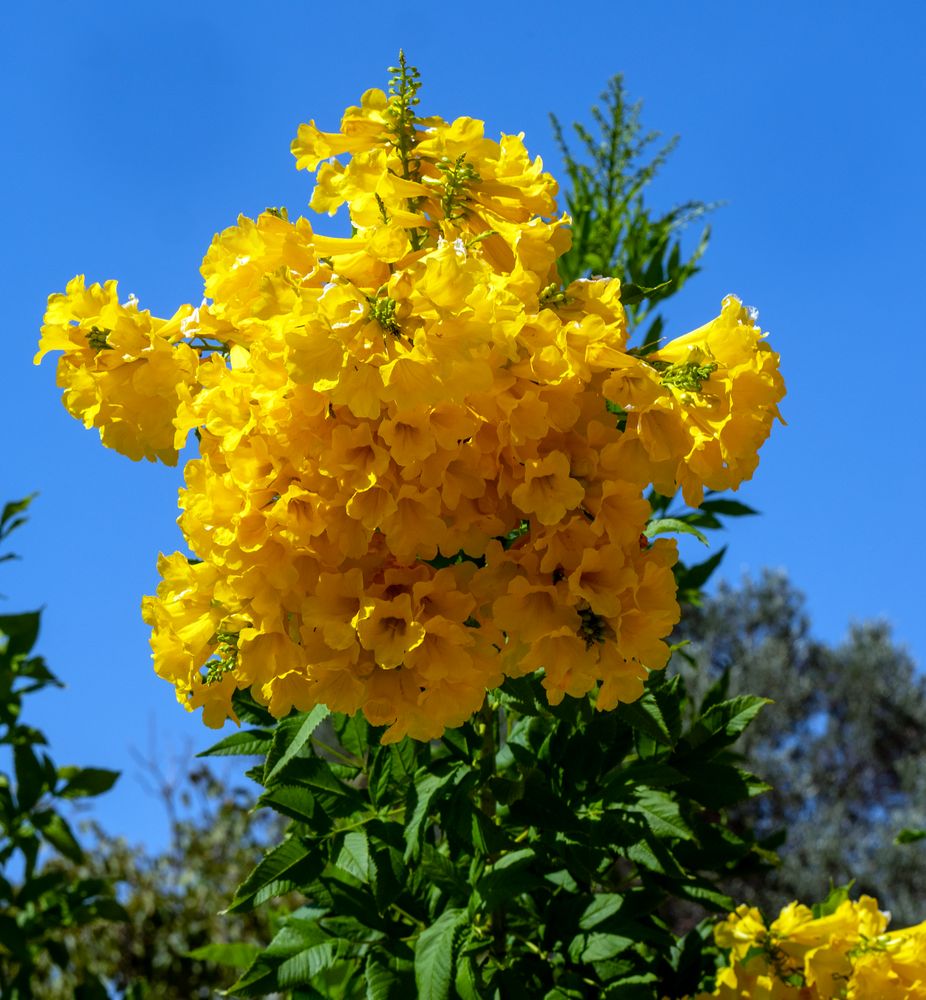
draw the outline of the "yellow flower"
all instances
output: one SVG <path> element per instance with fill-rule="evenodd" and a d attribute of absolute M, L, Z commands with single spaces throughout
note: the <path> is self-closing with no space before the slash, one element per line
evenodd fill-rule
<path fill-rule="evenodd" d="M 541 524 L 548 525 L 560 522 L 567 512 L 579 506 L 586 494 L 582 485 L 570 476 L 569 457 L 556 450 L 543 458 L 529 460 L 525 463 L 524 482 L 512 491 L 512 501 L 526 514 L 534 514 Z"/>
<path fill-rule="evenodd" d="M 202 263 L 204 302 L 162 321 L 117 298 L 115 282 L 87 286 L 81 276 L 49 301 L 38 357 L 59 350 L 58 377 L 68 410 L 126 455 L 173 462 L 193 430 L 200 454 L 186 466 L 179 524 L 196 563 L 179 554 L 161 559 L 158 593 L 144 602 L 156 670 L 210 726 L 233 717 L 233 691 L 246 688 L 277 717 L 321 703 L 388 728 L 383 739 L 431 739 L 465 720 L 503 678 L 542 668 L 549 701 L 590 694 L 600 711 L 640 697 L 646 677 L 668 660 L 667 638 L 678 618 L 672 542 L 640 543 L 649 512 L 647 486 L 698 502 L 704 489 L 734 488 L 752 472 L 784 391 L 776 363 L 748 312 L 728 298 L 718 319 L 643 359 L 630 352 L 618 279 L 582 279 L 562 288 L 556 264 L 571 242 L 567 218 L 558 214 L 555 181 L 518 135 L 490 139 L 477 119 L 419 118 L 412 101 L 371 89 L 345 113 L 337 133 L 302 124 L 292 147 L 298 169 L 317 170 L 312 207 L 331 214 L 346 204 L 354 230 L 349 238 L 328 236 L 278 210 L 239 220 L 214 238 Z"/>
<path fill-rule="evenodd" d="M 408 653 L 421 645 L 425 638 L 426 630 L 420 622 L 414 619 L 411 608 L 411 600 L 409 594 L 401 594 L 391 600 L 374 599 L 365 601 L 352 620 L 358 634 L 361 645 L 371 651 L 377 664 L 384 669 L 393 669 L 402 665 Z"/>
<path fill-rule="evenodd" d="M 135 459 L 159 460 L 171 466 L 178 460 L 173 422 L 184 391 L 189 392 L 196 385 L 198 356 L 186 343 L 178 343 L 184 320 L 192 313 L 189 306 L 181 307 L 168 322 L 139 310 L 133 296 L 124 304 L 119 302 L 116 281 L 86 286 L 83 274 L 70 281 L 64 294 L 53 294 L 49 299 L 36 364 L 50 351 L 62 350 L 57 369 L 57 383 L 63 390 L 63 403 L 71 414 L 84 422 L 85 427 L 98 427 L 103 444 Z"/>

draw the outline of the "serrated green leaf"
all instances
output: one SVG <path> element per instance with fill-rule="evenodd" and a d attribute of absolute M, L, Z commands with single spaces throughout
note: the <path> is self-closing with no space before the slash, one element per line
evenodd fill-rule
<path fill-rule="evenodd" d="M 771 703 L 769 699 L 748 695 L 743 695 L 714 705 L 695 721 L 686 737 L 687 745 L 692 748 L 702 748 L 706 746 L 717 750 L 733 742 L 746 728 L 764 706 Z"/>
<path fill-rule="evenodd" d="M 334 730 L 341 745 L 348 753 L 359 761 L 363 761 L 370 745 L 369 734 L 370 726 L 360 711 L 351 716 L 340 713 L 333 713 L 332 718 Z"/>
<path fill-rule="evenodd" d="M 733 765 L 693 756 L 690 760 L 690 775 L 682 790 L 684 794 L 699 803 L 713 809 L 721 809 L 769 791 L 771 786 L 744 770 Z"/>
<path fill-rule="evenodd" d="M 366 831 L 362 830 L 349 831 L 345 836 L 344 841 L 335 861 L 336 866 L 366 884 L 376 880 L 376 866 L 371 856 Z"/>
<path fill-rule="evenodd" d="M 719 912 L 729 912 L 736 906 L 735 902 L 726 894 L 700 879 L 687 882 L 677 882 L 673 884 L 673 894 L 679 898 L 702 904 Z"/>
<path fill-rule="evenodd" d="M 662 838 L 673 838 L 685 840 L 692 840 L 694 836 L 690 828 L 680 815 L 678 802 L 665 792 L 647 788 L 639 788 L 636 793 L 636 800 L 630 809 L 642 815 L 655 836 Z"/>
<path fill-rule="evenodd" d="M 268 787 L 278 775 L 279 776 L 288 763 L 296 757 L 309 741 L 320 723 L 330 714 L 325 705 L 318 705 L 308 713 L 303 713 L 280 722 L 275 731 L 264 769 L 263 784 Z"/>
<path fill-rule="evenodd" d="M 454 952 L 456 937 L 467 918 L 466 911 L 459 908 L 448 908 L 418 936 L 415 946 L 415 979 L 419 997 L 426 997 L 430 1000 L 448 1000 L 454 970 Z"/>
<path fill-rule="evenodd" d="M 601 785 L 620 801 L 620 796 L 626 793 L 625 788 L 632 789 L 642 785 L 654 788 L 675 786 L 684 781 L 686 776 L 677 768 L 667 764 L 642 761 L 636 761 L 628 765 L 623 764 L 615 768 L 604 777 Z"/>
<path fill-rule="evenodd" d="M 687 878 L 687 874 L 674 857 L 658 840 L 648 835 L 645 839 L 641 839 L 627 848 L 625 852 L 627 857 L 641 867 L 648 870 L 677 879 Z"/>
<path fill-rule="evenodd" d="M 341 963 L 345 949 L 340 940 L 333 940 L 314 945 L 287 958 L 276 968 L 276 981 L 281 988 L 286 989 L 295 986 L 312 985 L 313 980 L 321 973 Z M 350 947 L 346 940 L 343 945 Z"/>
<path fill-rule="evenodd" d="M 385 954 L 377 951 L 368 956 L 364 971 L 364 984 L 366 988 L 366 1000 L 407 1000 L 414 995 L 414 970 L 411 958 L 412 952 L 401 944 L 400 949 L 408 952 L 409 957 L 399 954 Z"/>
<path fill-rule="evenodd" d="M 309 789 L 296 785 L 276 784 L 272 789 L 263 793 L 258 801 L 259 806 L 268 807 L 294 820 L 313 825 L 313 832 L 317 834 L 324 832 L 327 825 L 323 821 L 326 817 L 316 809 L 315 800 Z"/>
<path fill-rule="evenodd" d="M 616 711 L 619 717 L 632 728 L 645 734 L 658 743 L 668 746 L 674 745 L 674 740 L 660 706 L 652 690 L 644 690 L 643 694 L 637 701 L 619 705 Z"/>
<path fill-rule="evenodd" d="M 291 837 L 269 851 L 253 871 L 238 888 L 232 902 L 225 912 L 236 912 L 252 908 L 265 898 L 284 893 L 307 883 L 320 872 L 323 865 L 314 848 L 310 848 L 299 838 Z"/>
<path fill-rule="evenodd" d="M 482 1000 L 482 996 L 478 974 L 475 965 L 469 956 L 462 956 L 457 963 L 454 981 L 454 988 L 460 1000 Z"/>
<path fill-rule="evenodd" d="M 255 756 L 264 756 L 269 749 L 273 739 L 273 735 L 270 731 L 254 729 L 232 733 L 213 746 L 197 754 L 198 757 L 234 755 Z"/>
<path fill-rule="evenodd" d="M 376 959 L 371 955 L 367 960 L 364 971 L 364 975 L 366 990 L 366 1000 L 400 1000 L 399 992 L 401 985 L 398 974 Z"/>
<path fill-rule="evenodd" d="M 442 776 L 426 775 L 416 782 L 414 787 L 415 805 L 410 819 L 407 823 L 404 834 L 406 846 L 405 858 L 408 862 L 419 855 L 429 812 L 432 806 L 455 777 L 453 770 Z"/>

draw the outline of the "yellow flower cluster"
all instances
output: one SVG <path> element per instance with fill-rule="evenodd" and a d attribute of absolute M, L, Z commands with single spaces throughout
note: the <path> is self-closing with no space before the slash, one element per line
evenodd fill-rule
<path fill-rule="evenodd" d="M 857 901 L 843 900 L 833 912 L 815 918 L 810 908 L 796 902 L 788 905 L 768 927 L 758 909 L 742 905 L 714 930 L 717 945 L 730 951 L 730 965 L 719 972 L 715 991 L 697 998 L 719 997 L 728 1000 L 876 1000 L 924 1000 L 926 996 L 926 923 L 896 931 L 888 931 L 889 914 L 879 911 L 876 900 L 864 895 Z"/>
<path fill-rule="evenodd" d="M 542 669 L 550 702 L 595 691 L 599 709 L 639 697 L 645 676 L 668 660 L 666 638 L 677 619 L 674 542 L 641 538 L 650 509 L 643 493 L 649 484 L 699 503 L 703 489 L 733 488 L 751 475 L 784 391 L 775 356 L 738 300 L 728 297 L 717 320 L 643 359 L 628 349 L 619 280 L 600 278 L 561 285 L 555 263 L 571 242 L 567 217 L 557 217 L 555 182 L 515 135 L 489 141 L 479 120 L 419 117 L 416 72 L 402 64 L 388 94 L 370 89 L 344 116 L 337 134 L 302 124 L 293 145 L 298 167 L 318 171 L 311 207 L 332 213 L 347 204 L 354 234 L 348 238 L 327 237 L 273 209 L 217 234 L 203 261 L 205 300 L 164 323 L 117 301 L 114 283 L 86 288 L 80 277 L 50 301 L 40 352 L 63 350 L 57 374 L 69 411 L 101 430 L 103 442 L 131 456 L 172 462 L 194 429 L 201 456 L 186 465 L 180 525 L 195 557 L 161 557 L 158 593 L 144 600 L 157 673 L 175 684 L 180 701 L 216 727 L 233 714 L 234 689 L 247 688 L 277 716 L 321 703 L 389 727 L 386 738 L 431 738 L 467 719 L 502 678 Z"/>

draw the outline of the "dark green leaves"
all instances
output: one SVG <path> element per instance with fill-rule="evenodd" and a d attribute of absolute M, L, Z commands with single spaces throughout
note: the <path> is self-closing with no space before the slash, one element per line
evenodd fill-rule
<path fill-rule="evenodd" d="M 59 769 L 59 777 L 65 779 L 66 783 L 60 793 L 63 798 L 76 798 L 96 796 L 104 793 L 110 789 L 119 778 L 119 772 L 98 768 L 81 768 L 70 767 Z"/>
<path fill-rule="evenodd" d="M 422 931 L 417 940 L 414 959 L 415 980 L 419 996 L 442 1000 L 446 1000 L 450 995 L 450 986 L 453 974 L 455 944 L 466 922 L 466 911 L 458 908 L 451 908 L 444 911 L 434 923 Z"/>
<path fill-rule="evenodd" d="M 249 909 L 275 896 L 284 894 L 311 882 L 321 870 L 322 864 L 317 853 L 300 839 L 291 836 L 278 846 L 270 850 L 251 874 L 238 889 L 228 911 Z"/>
<path fill-rule="evenodd" d="M 325 706 L 318 706 L 307 714 L 294 716 L 282 721 L 276 728 L 272 744 L 266 760 L 263 781 L 265 785 L 272 784 L 275 777 L 283 772 L 288 763 L 300 754 L 317 727 L 329 713 Z"/>
<path fill-rule="evenodd" d="M 39 635 L 40 612 L 0 615 L 0 746 L 5 752 L 0 761 L 12 763 L 12 774 L 0 773 L 0 995 L 30 1000 L 37 967 L 55 967 L 70 974 L 73 961 L 66 940 L 66 931 L 100 920 L 123 921 L 126 913 L 114 898 L 112 886 L 102 879 L 75 878 L 66 869 L 66 862 L 79 866 L 85 862 L 84 851 L 60 809 L 60 800 L 99 795 L 111 788 L 119 773 L 99 768 L 59 767 L 52 761 L 44 733 L 22 720 L 25 697 L 47 687 L 61 685 L 40 657 L 30 655 Z M 0 541 L 20 525 L 31 498 L 6 504 L 0 515 Z M 92 1000 L 108 995 L 99 979 L 85 973 L 74 995 Z"/>
<path fill-rule="evenodd" d="M 653 149 L 659 133 L 644 132 L 640 122 L 640 105 L 628 103 L 620 76 L 615 76 L 602 96 L 602 106 L 592 108 L 594 131 L 580 124 L 573 126 L 582 155 L 574 156 L 558 121 L 553 117 L 554 134 L 561 151 L 570 185 L 565 204 L 573 220 L 571 249 L 558 261 L 559 272 L 565 283 L 582 276 L 607 275 L 622 279 L 621 297 L 627 311 L 629 325 L 642 331 L 643 351 L 653 350 L 662 335 L 662 318 L 653 312 L 656 306 L 680 290 L 699 269 L 699 261 L 708 246 L 709 230 L 706 226 L 692 255 L 683 257 L 680 236 L 685 227 L 703 218 L 714 206 L 692 201 L 660 215 L 651 211 L 644 201 L 645 191 L 675 146 L 677 138 Z"/>
<path fill-rule="evenodd" d="M 669 965 L 674 941 L 659 913 L 671 898 L 712 912 L 729 902 L 714 880 L 750 858 L 751 840 L 729 829 L 722 808 L 761 789 L 761 784 L 722 755 L 764 704 L 763 699 L 727 698 L 723 687 L 714 688 L 700 710 L 691 705 L 680 677 L 656 673 L 637 702 L 600 714 L 580 699 L 547 707 L 539 675 L 510 682 L 477 718 L 432 744 L 379 745 L 367 724 L 335 715 L 318 730 L 320 715 L 294 714 L 271 730 L 260 730 L 219 746 L 221 751 L 263 745 L 269 758 L 252 773 L 266 785 L 260 802 L 292 820 L 288 838 L 263 859 L 238 892 L 230 910 L 246 910 L 282 893 L 297 891 L 311 902 L 311 910 L 286 920 L 272 946 L 256 956 L 235 989 L 245 996 L 296 987 L 307 996 L 397 998 L 414 995 L 448 999 L 499 995 L 659 996 L 664 984 L 681 975 Z"/>

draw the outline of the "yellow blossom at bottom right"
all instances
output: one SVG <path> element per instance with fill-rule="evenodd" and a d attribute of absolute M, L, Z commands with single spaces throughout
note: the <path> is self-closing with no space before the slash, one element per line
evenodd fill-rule
<path fill-rule="evenodd" d="M 856 901 L 844 899 L 837 906 L 814 910 L 795 902 L 788 905 L 768 927 L 758 908 L 741 905 L 714 929 L 716 944 L 729 951 L 729 964 L 718 972 L 715 991 L 698 995 L 695 1000 L 717 997 L 728 1000 L 876 1000 L 926 1000 L 926 922 L 897 931 L 887 931 L 890 915 L 879 910 L 876 899 L 864 895 Z"/>

